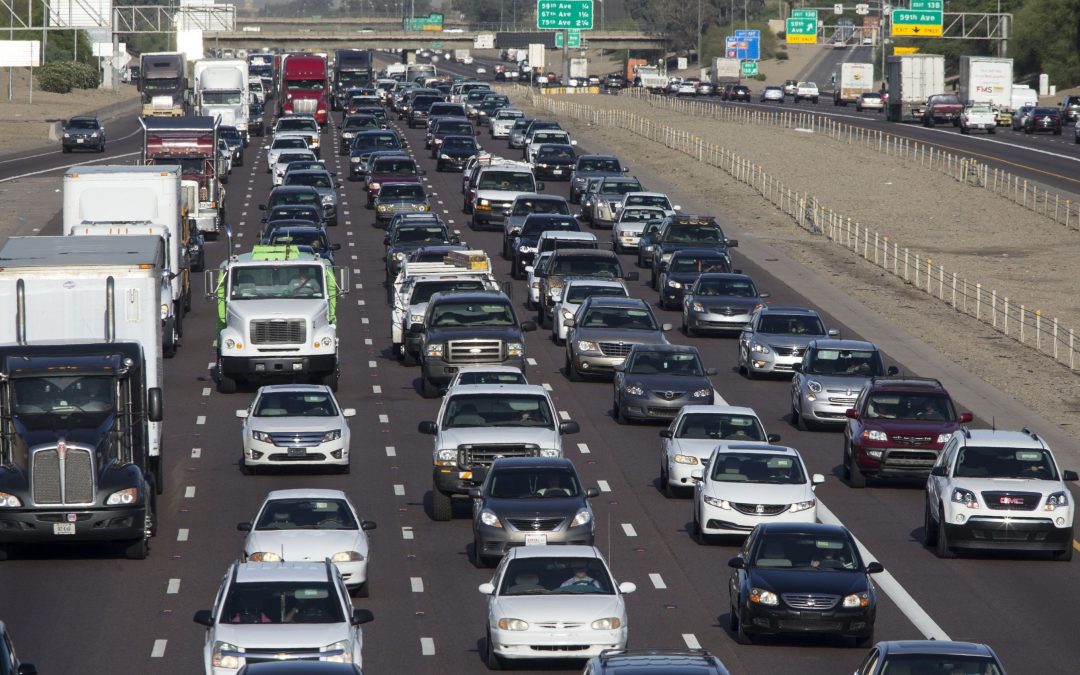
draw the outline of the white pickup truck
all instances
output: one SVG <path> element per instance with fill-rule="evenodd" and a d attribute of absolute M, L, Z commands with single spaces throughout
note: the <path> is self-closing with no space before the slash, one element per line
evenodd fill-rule
<path fill-rule="evenodd" d="M 816 83 L 807 81 L 801 81 L 797 84 L 793 100 L 797 103 L 801 100 L 810 100 L 814 105 L 818 103 L 820 93 Z"/>
<path fill-rule="evenodd" d="M 998 123 L 998 114 L 990 104 L 973 104 L 965 107 L 962 112 L 960 119 L 960 129 L 962 134 L 968 134 L 973 130 L 984 130 L 989 134 L 995 134 Z"/>

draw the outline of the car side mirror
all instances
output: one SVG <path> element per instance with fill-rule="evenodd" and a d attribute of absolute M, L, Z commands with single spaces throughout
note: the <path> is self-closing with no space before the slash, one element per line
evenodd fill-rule
<path fill-rule="evenodd" d="M 473 499 L 481 499 L 482 495 L 482 492 L 480 488 L 470 488 L 468 491 L 468 496 Z"/>
<path fill-rule="evenodd" d="M 353 408 L 346 408 L 342 410 L 342 416 L 348 418 L 356 416 L 356 410 Z"/>
<path fill-rule="evenodd" d="M 533 321 L 525 321 L 520 323 L 520 328 L 521 332 L 531 332 L 537 330 L 537 324 Z"/>
<path fill-rule="evenodd" d="M 570 420 L 560 422 L 559 430 L 561 434 L 566 435 L 575 434 L 580 432 L 580 426 L 576 421 Z"/>
<path fill-rule="evenodd" d="M 811 481 L 812 485 L 817 485 L 822 484 L 826 481 L 824 475 L 820 474 L 813 474 Z"/>
<path fill-rule="evenodd" d="M 374 621 L 374 614 L 368 609 L 354 609 L 350 621 L 351 625 L 360 625 Z"/>
<path fill-rule="evenodd" d="M 383 245 L 386 246 L 390 245 L 391 241 L 390 235 L 389 237 L 388 235 L 384 237 L 383 241 Z"/>
<path fill-rule="evenodd" d="M 342 248 L 340 243 L 333 243 L 329 248 L 329 250 L 334 251 L 342 250 L 340 249 Z"/>
<path fill-rule="evenodd" d="M 839 337 L 841 332 L 837 329 L 828 329 L 826 334 L 830 337 Z"/>
<path fill-rule="evenodd" d="M 536 186 L 537 193 L 538 192 L 542 192 L 546 190 L 546 184 L 542 182 L 538 182 Z"/>
<path fill-rule="evenodd" d="M 208 627 L 212 627 L 214 623 L 213 616 L 211 610 L 197 610 L 192 620 L 196 623 Z"/>
<path fill-rule="evenodd" d="M 366 531 L 371 531 L 377 529 L 377 523 L 373 521 L 365 520 L 361 522 L 361 530 Z"/>
<path fill-rule="evenodd" d="M 759 298 L 764 299 L 771 297 L 771 294 L 768 292 L 761 292 L 763 293 L 759 293 Z"/>
<path fill-rule="evenodd" d="M 889 366 L 887 369 L 887 374 L 891 376 L 899 374 L 899 368 L 895 366 Z"/>
<path fill-rule="evenodd" d="M 727 248 L 731 248 L 738 247 L 738 241 L 739 240 L 729 239 L 725 241 Z"/>
<path fill-rule="evenodd" d="M 937 477 L 948 477 L 948 472 L 946 465 L 936 465 L 931 468 L 930 475 Z"/>
<path fill-rule="evenodd" d="M 421 169 L 419 170 L 418 171 L 418 175 L 422 176 L 426 175 L 426 170 L 422 169 Z"/>
<path fill-rule="evenodd" d="M 534 272 L 534 266 L 530 265 L 526 265 L 525 270 L 526 274 L 530 274 Z"/>
<path fill-rule="evenodd" d="M 631 594 L 637 590 L 636 584 L 629 582 L 621 582 L 618 587 L 620 593 L 625 595 L 626 594 Z"/>
<path fill-rule="evenodd" d="M 704 479 L 704 472 L 700 469 L 696 469 L 691 472 L 691 478 L 696 481 L 700 481 Z"/>
<path fill-rule="evenodd" d="M 576 140 L 571 140 L 570 143 L 571 146 L 576 146 L 578 145 L 578 141 Z"/>
<path fill-rule="evenodd" d="M 881 563 L 877 561 L 873 561 L 868 564 L 866 568 L 867 574 L 876 574 L 880 573 L 884 571 L 884 567 Z"/>
<path fill-rule="evenodd" d="M 148 390 L 147 395 L 147 417 L 150 422 L 159 422 L 163 420 L 163 407 L 162 390 L 158 387 L 153 387 Z"/>
<path fill-rule="evenodd" d="M 248 522 L 242 522 L 237 524 L 237 530 L 243 532 L 248 532 L 252 531 L 252 523 Z"/>
<path fill-rule="evenodd" d="M 728 564 L 729 568 L 740 569 L 745 569 L 745 562 L 742 556 L 736 556 L 729 559 Z"/>
<path fill-rule="evenodd" d="M 673 325 L 670 323 L 665 323 L 661 325 L 661 330 L 665 332 L 671 331 L 673 329 Z"/>
<path fill-rule="evenodd" d="M 630 171 L 629 167 L 622 167 L 621 172 L 623 173 L 627 173 Z"/>
<path fill-rule="evenodd" d="M 264 204 L 260 204 L 259 206 L 258 204 L 258 209 L 261 211 L 266 211 L 266 205 Z"/>
<path fill-rule="evenodd" d="M 659 433 L 660 438 L 669 438 L 667 439 L 673 438 L 673 434 L 670 428 L 664 428 Z"/>
<path fill-rule="evenodd" d="M 1062 475 L 1062 480 L 1068 482 L 1074 482 L 1080 479 L 1076 471 L 1072 470 L 1063 470 Z"/>
<path fill-rule="evenodd" d="M 22 663 L 17 667 L 16 675 L 38 675 L 38 671 L 36 667 L 32 664 L 26 663 Z"/>
<path fill-rule="evenodd" d="M 575 319 L 571 317 L 572 318 L 567 318 L 563 320 L 563 326 L 567 328 L 573 328 L 576 324 Z"/>
<path fill-rule="evenodd" d="M 243 419 L 249 417 L 249 411 L 245 409 L 235 410 L 235 417 Z"/>
<path fill-rule="evenodd" d="M 708 376 L 713 376 L 717 375 L 718 372 L 716 368 L 707 368 L 704 373 Z"/>
<path fill-rule="evenodd" d="M 959 415 L 959 423 L 964 424 L 969 423 L 973 421 L 973 414 L 969 412 L 964 412 Z"/>
<path fill-rule="evenodd" d="M 485 595 L 493 595 L 495 591 L 495 585 L 489 582 L 478 585 L 479 592 Z"/>
<path fill-rule="evenodd" d="M 859 419 L 858 411 L 852 408 L 848 408 L 845 412 L 846 417 L 852 419 Z"/>
<path fill-rule="evenodd" d="M 436 435 L 438 431 L 436 423 L 432 421 L 421 421 L 418 425 L 418 432 L 427 435 Z"/>
<path fill-rule="evenodd" d="M 623 279 L 626 281 L 639 281 L 639 273 L 635 271 L 631 271 L 623 275 Z"/>
<path fill-rule="evenodd" d="M 678 211 L 677 212 L 682 210 L 682 207 L 679 205 L 674 205 L 673 208 L 674 211 Z"/>
<path fill-rule="evenodd" d="M 800 363 L 796 363 L 792 365 L 792 370 L 795 372 L 802 372 L 802 364 Z"/>

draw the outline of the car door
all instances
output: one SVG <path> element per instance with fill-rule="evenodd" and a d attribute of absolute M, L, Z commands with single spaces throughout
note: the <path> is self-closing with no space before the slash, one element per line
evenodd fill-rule
<path fill-rule="evenodd" d="M 753 314 L 750 321 L 740 334 L 738 339 L 739 341 L 737 362 L 739 366 L 744 366 L 749 368 L 750 364 L 749 349 L 749 345 L 753 338 L 760 319 L 760 310 Z"/>
<path fill-rule="evenodd" d="M 738 615 L 742 602 L 741 597 L 741 590 L 744 584 L 744 580 L 746 573 L 746 567 L 749 563 L 750 557 L 750 553 L 758 537 L 758 528 L 755 528 L 744 542 L 739 554 L 742 558 L 744 562 L 743 568 L 733 568 L 729 580 L 729 596 L 732 609 Z"/>
<path fill-rule="evenodd" d="M 949 476 L 934 476 L 932 471 L 927 480 L 927 506 L 940 524 L 942 515 L 938 506 L 944 501 L 942 495 L 947 488 Z M 960 442 L 953 438 L 947 442 L 935 463 L 935 467 L 942 466 L 946 468 L 947 473 L 951 475 L 951 468 L 954 464 Z"/>

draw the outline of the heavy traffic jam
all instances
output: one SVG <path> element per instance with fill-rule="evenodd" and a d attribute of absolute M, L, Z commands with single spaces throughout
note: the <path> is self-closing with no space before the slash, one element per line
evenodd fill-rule
<path fill-rule="evenodd" d="M 218 489 L 271 477 L 260 505 L 234 531 L 233 563 L 218 572 L 193 619 L 206 675 L 361 673 L 365 655 L 395 648 L 391 640 L 363 640 L 389 617 L 370 608 L 373 597 L 410 614 L 408 590 L 378 583 L 396 563 L 378 548 L 397 534 L 365 517 L 384 498 L 358 487 L 384 446 L 374 425 L 360 342 L 343 323 L 379 323 L 371 345 L 424 414 L 409 420 L 410 452 L 426 466 L 398 477 L 423 488 L 426 517 L 460 535 L 439 566 L 461 581 L 471 565 L 484 573 L 462 617 L 478 617 L 472 670 L 567 668 L 588 673 L 751 673 L 694 640 L 674 648 L 635 630 L 636 612 L 654 611 L 633 599 L 657 579 L 625 577 L 623 561 L 610 559 L 612 537 L 638 536 L 609 517 L 611 486 L 594 476 L 595 454 L 574 438 L 587 425 L 601 437 L 632 426 L 631 451 L 655 467 L 642 503 L 654 522 L 706 550 L 718 599 L 713 625 L 676 625 L 681 635 L 714 633 L 737 654 L 751 645 L 820 644 L 858 650 L 858 674 L 1005 674 L 991 643 L 901 639 L 876 624 L 886 568 L 817 498 L 819 485 L 836 482 L 869 501 L 878 487 L 919 491 L 922 510 L 901 515 L 933 558 L 978 558 L 1004 550 L 1064 562 L 1072 559 L 1074 508 L 1067 483 L 1078 480 L 1035 429 L 1000 429 L 960 408 L 940 380 L 910 375 L 871 340 L 848 335 L 815 305 L 794 305 L 755 274 L 720 216 L 685 207 L 635 169 L 640 159 L 591 146 L 553 119 L 533 117 L 511 86 L 494 85 L 426 63 L 378 68 L 373 50 L 338 50 L 333 54 L 264 54 L 196 62 L 191 83 L 172 54 L 144 55 L 138 163 L 73 164 L 63 177 L 63 231 L 57 236 L 9 237 L 0 247 L 2 354 L 0 460 L 0 560 L 25 559 L 56 546 L 76 546 L 80 556 L 116 556 L 162 565 L 160 520 L 180 464 L 165 428 L 176 403 L 165 383 L 183 376 L 168 363 L 187 350 L 212 354 L 204 395 L 233 418 L 233 436 L 202 438 L 202 453 L 228 456 L 240 471 L 217 480 Z M 815 472 L 799 441 L 805 431 L 827 439 L 838 474 Z M 89 118 L 63 147 L 105 149 L 104 128 Z M 818 99 L 810 83 L 792 83 L 760 100 Z M 766 413 L 739 395 L 754 382 L 783 413 Z M 37 668 L 17 661 L 5 636 L 0 672 L 32 675 Z M 568 390 L 595 400 L 604 413 L 566 406 Z M 268 196 L 236 215 L 255 184 Z M 850 101 L 861 108 L 882 103 L 866 91 Z M 363 250 L 380 268 L 359 268 Z M 804 672 L 795 658 L 781 672 Z"/>

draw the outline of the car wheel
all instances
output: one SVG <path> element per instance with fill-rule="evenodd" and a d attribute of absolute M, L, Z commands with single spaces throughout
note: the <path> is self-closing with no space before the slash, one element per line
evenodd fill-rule
<path fill-rule="evenodd" d="M 924 506 L 924 521 L 923 544 L 927 547 L 932 547 L 936 546 L 938 537 L 938 525 L 933 520 L 928 501 Z"/>
<path fill-rule="evenodd" d="M 739 622 L 737 610 L 733 606 L 729 606 L 729 615 L 728 626 L 731 631 L 736 631 L 739 627 Z"/>
<path fill-rule="evenodd" d="M 503 660 L 494 652 L 493 643 L 489 632 L 486 639 L 485 664 L 489 670 L 502 670 L 504 665 Z"/>
<path fill-rule="evenodd" d="M 236 393 L 238 389 L 238 383 L 236 379 L 225 375 L 221 373 L 221 362 L 219 361 L 218 367 L 217 388 L 219 393 L 226 394 Z"/>
<path fill-rule="evenodd" d="M 540 328 L 545 329 L 550 329 L 552 326 L 552 319 L 548 317 L 545 311 L 542 306 L 538 310 L 538 324 Z"/>
<path fill-rule="evenodd" d="M 424 398 L 430 399 L 438 397 L 440 393 L 440 389 L 423 374 L 421 374 L 421 393 Z"/>
<path fill-rule="evenodd" d="M 693 513 L 692 530 L 691 535 L 693 540 L 698 544 L 704 546 L 711 545 L 710 537 L 703 532 L 700 521 L 696 503 L 695 502 Z"/>
<path fill-rule="evenodd" d="M 254 475 L 255 472 L 253 467 L 247 464 L 244 455 L 242 451 L 241 457 L 238 464 L 241 474 L 247 476 Z"/>
<path fill-rule="evenodd" d="M 453 516 L 453 502 L 452 497 L 441 492 L 438 488 L 433 486 L 432 495 L 432 519 L 437 522 L 446 522 L 452 520 Z"/>
<path fill-rule="evenodd" d="M 475 567 L 482 569 L 486 569 L 494 566 L 495 557 L 482 555 L 480 552 L 482 548 L 478 539 L 474 538 L 472 561 Z"/>
<path fill-rule="evenodd" d="M 872 627 L 869 634 L 865 636 L 853 638 L 853 645 L 854 647 L 863 649 L 871 647 L 874 643 L 874 633 Z"/>
<path fill-rule="evenodd" d="M 621 407 L 617 399 L 613 400 L 613 417 L 618 424 L 623 425 L 627 424 L 628 422 L 627 418 L 622 414 Z"/>
<path fill-rule="evenodd" d="M 1065 562 L 1071 561 L 1073 554 L 1073 546 L 1070 541 L 1066 548 L 1052 553 L 1052 557 L 1054 561 Z"/>
<path fill-rule="evenodd" d="M 753 645 L 753 637 L 745 631 L 742 622 L 740 622 L 736 630 L 736 640 L 739 645 Z"/>
<path fill-rule="evenodd" d="M 795 421 L 796 428 L 802 431 L 807 431 L 811 430 L 811 423 L 803 416 L 801 409 L 795 411 L 793 407 L 793 413 L 795 417 L 794 421 Z"/>
<path fill-rule="evenodd" d="M 957 555 L 950 546 L 948 539 L 947 531 L 945 527 L 939 525 L 936 541 L 935 552 L 938 558 L 947 559 L 953 558 Z M 939 511 L 944 515 L 944 508 L 939 506 Z"/>
<path fill-rule="evenodd" d="M 324 386 L 328 387 L 333 392 L 337 392 L 339 385 L 339 371 L 336 370 L 321 377 L 319 383 Z"/>
<path fill-rule="evenodd" d="M 960 129 L 962 135 L 968 135 L 969 133 L 969 129 L 965 126 L 961 126 Z"/>
<path fill-rule="evenodd" d="M 856 459 L 854 458 L 853 449 L 852 450 L 849 458 L 850 468 L 850 477 L 848 481 L 850 487 L 860 489 L 865 488 L 867 484 L 867 480 L 866 476 L 862 471 Z"/>
<path fill-rule="evenodd" d="M 842 479 L 846 481 L 850 481 L 851 469 L 850 447 L 846 440 L 842 460 Z"/>
<path fill-rule="evenodd" d="M 565 360 L 565 373 L 568 380 L 572 382 L 579 382 L 583 380 L 580 374 L 573 366 L 568 353 Z"/>

